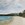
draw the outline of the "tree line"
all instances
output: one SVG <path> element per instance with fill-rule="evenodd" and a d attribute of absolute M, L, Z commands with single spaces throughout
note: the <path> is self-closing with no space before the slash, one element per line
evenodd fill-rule
<path fill-rule="evenodd" d="M 0 14 L 0 16 L 18 16 L 25 17 L 25 9 L 22 14 L 21 12 L 19 13 L 12 13 L 4 15 L 5 14 Z"/>
<path fill-rule="evenodd" d="M 25 17 L 25 9 L 22 14 L 20 11 L 19 16 Z"/>

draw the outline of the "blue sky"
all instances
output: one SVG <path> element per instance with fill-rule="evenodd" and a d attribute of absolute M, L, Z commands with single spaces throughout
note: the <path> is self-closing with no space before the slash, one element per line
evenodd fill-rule
<path fill-rule="evenodd" d="M 19 3 L 14 0 L 13 1 L 11 0 L 10 1 L 8 0 L 4 1 L 4 0 L 0 2 L 0 13 L 18 13 L 23 11 L 24 9 L 25 11 L 25 3 L 23 4 L 24 3 Z"/>

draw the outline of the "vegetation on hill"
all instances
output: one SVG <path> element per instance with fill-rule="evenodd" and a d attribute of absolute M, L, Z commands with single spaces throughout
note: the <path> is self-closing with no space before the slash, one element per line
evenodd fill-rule
<path fill-rule="evenodd" d="M 25 17 L 25 11 L 24 9 L 23 13 L 19 13 L 19 16 Z"/>
<path fill-rule="evenodd" d="M 0 16 L 18 16 L 25 17 L 25 9 L 22 14 L 21 12 L 19 13 L 12 13 L 4 15 L 5 14 L 0 14 Z"/>
<path fill-rule="evenodd" d="M 0 16 L 18 16 L 18 13 L 13 13 L 9 14 L 4 15 L 6 14 L 0 14 Z"/>

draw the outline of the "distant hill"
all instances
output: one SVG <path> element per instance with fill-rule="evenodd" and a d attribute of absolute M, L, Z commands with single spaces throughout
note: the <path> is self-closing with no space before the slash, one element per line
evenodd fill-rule
<path fill-rule="evenodd" d="M 18 16 L 20 14 L 16 13 L 12 13 L 8 14 L 0 14 L 0 16 Z"/>

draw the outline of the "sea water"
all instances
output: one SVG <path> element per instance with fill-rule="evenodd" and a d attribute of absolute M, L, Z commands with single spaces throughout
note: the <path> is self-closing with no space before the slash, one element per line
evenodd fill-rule
<path fill-rule="evenodd" d="M 12 16 L 0 16 L 0 25 L 6 25 L 12 21 Z"/>
<path fill-rule="evenodd" d="M 12 19 L 12 16 L 0 16 L 0 21 L 8 20 Z"/>

